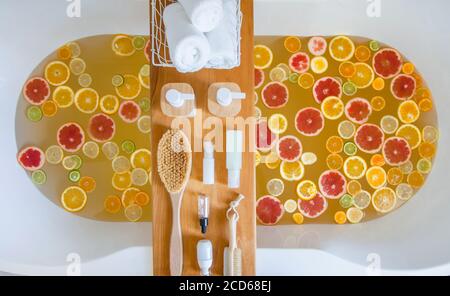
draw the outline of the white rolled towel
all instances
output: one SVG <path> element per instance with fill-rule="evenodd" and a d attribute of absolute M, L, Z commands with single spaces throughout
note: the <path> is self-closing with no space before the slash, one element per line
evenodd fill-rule
<path fill-rule="evenodd" d="M 238 65 L 238 21 L 238 0 L 223 0 L 224 12 L 224 16 L 222 20 L 216 28 L 210 32 L 206 33 L 211 49 L 211 55 L 208 64 L 214 67 L 218 67 L 227 69 Z"/>
<path fill-rule="evenodd" d="M 214 29 L 218 25 L 221 20 L 223 16 L 223 7 L 222 0 L 177 0 L 183 7 L 192 23 L 196 28 L 202 32 L 209 32 Z"/>
<path fill-rule="evenodd" d="M 182 6 L 177 3 L 173 3 L 165 8 L 163 15 L 166 37 L 168 43 L 170 55 L 172 62 L 178 71 L 184 73 L 197 71 L 203 68 L 208 62 L 210 55 L 210 46 L 208 41 L 204 34 L 195 28 L 190 22 Z"/>

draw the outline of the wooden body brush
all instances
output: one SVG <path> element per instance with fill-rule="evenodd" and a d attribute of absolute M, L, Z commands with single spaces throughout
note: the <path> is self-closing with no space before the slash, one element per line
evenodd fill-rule
<path fill-rule="evenodd" d="M 162 137 L 158 145 L 157 156 L 157 164 L 158 172 L 163 183 L 170 196 L 172 207 L 172 228 L 170 244 L 170 271 L 171 275 L 178 276 L 182 274 L 183 256 L 183 248 L 181 227 L 180 220 L 180 212 L 183 195 L 190 177 L 192 162 L 192 156 L 191 147 L 188 139 L 184 133 L 180 130 L 170 129 Z"/>

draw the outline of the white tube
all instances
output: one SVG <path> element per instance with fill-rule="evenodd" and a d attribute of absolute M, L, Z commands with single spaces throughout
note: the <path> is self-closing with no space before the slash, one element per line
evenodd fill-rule
<path fill-rule="evenodd" d="M 240 171 L 242 168 L 242 163 L 243 141 L 243 135 L 242 131 L 238 130 L 227 130 L 226 137 L 226 165 L 228 172 L 228 188 L 240 188 Z"/>
<path fill-rule="evenodd" d="M 204 154 L 203 163 L 203 183 L 207 185 L 209 185 L 214 184 L 215 174 L 214 169 L 215 171 L 214 151 L 214 147 L 213 143 L 209 141 L 205 141 L 203 150 Z"/>
<path fill-rule="evenodd" d="M 215 28 L 216 28 L 222 19 L 223 15 L 223 7 L 222 0 L 177 0 L 183 7 L 188 17 L 192 23 L 199 31 L 204 32 L 209 32 Z"/>

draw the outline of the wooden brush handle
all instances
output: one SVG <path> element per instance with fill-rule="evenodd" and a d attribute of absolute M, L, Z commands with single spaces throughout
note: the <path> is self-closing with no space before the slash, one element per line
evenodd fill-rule
<path fill-rule="evenodd" d="M 184 190 L 182 192 L 170 194 L 172 201 L 172 228 L 170 244 L 170 274 L 173 276 L 181 276 L 182 272 L 183 262 L 183 250 L 182 235 L 180 219 L 180 213 L 182 198 Z"/>

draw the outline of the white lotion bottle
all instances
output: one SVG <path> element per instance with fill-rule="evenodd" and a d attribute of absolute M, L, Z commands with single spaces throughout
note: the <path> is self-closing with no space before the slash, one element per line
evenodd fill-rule
<path fill-rule="evenodd" d="M 214 149 L 214 144 L 210 141 L 205 141 L 203 144 L 203 151 L 204 155 L 203 162 L 203 184 L 207 185 L 211 185 L 214 184 L 215 180 L 215 174 L 214 169 L 215 171 Z"/>
<path fill-rule="evenodd" d="M 227 130 L 226 137 L 226 165 L 228 172 L 228 188 L 240 188 L 240 172 L 242 168 L 242 163 L 243 141 L 243 135 L 242 131 L 238 130 Z"/>

